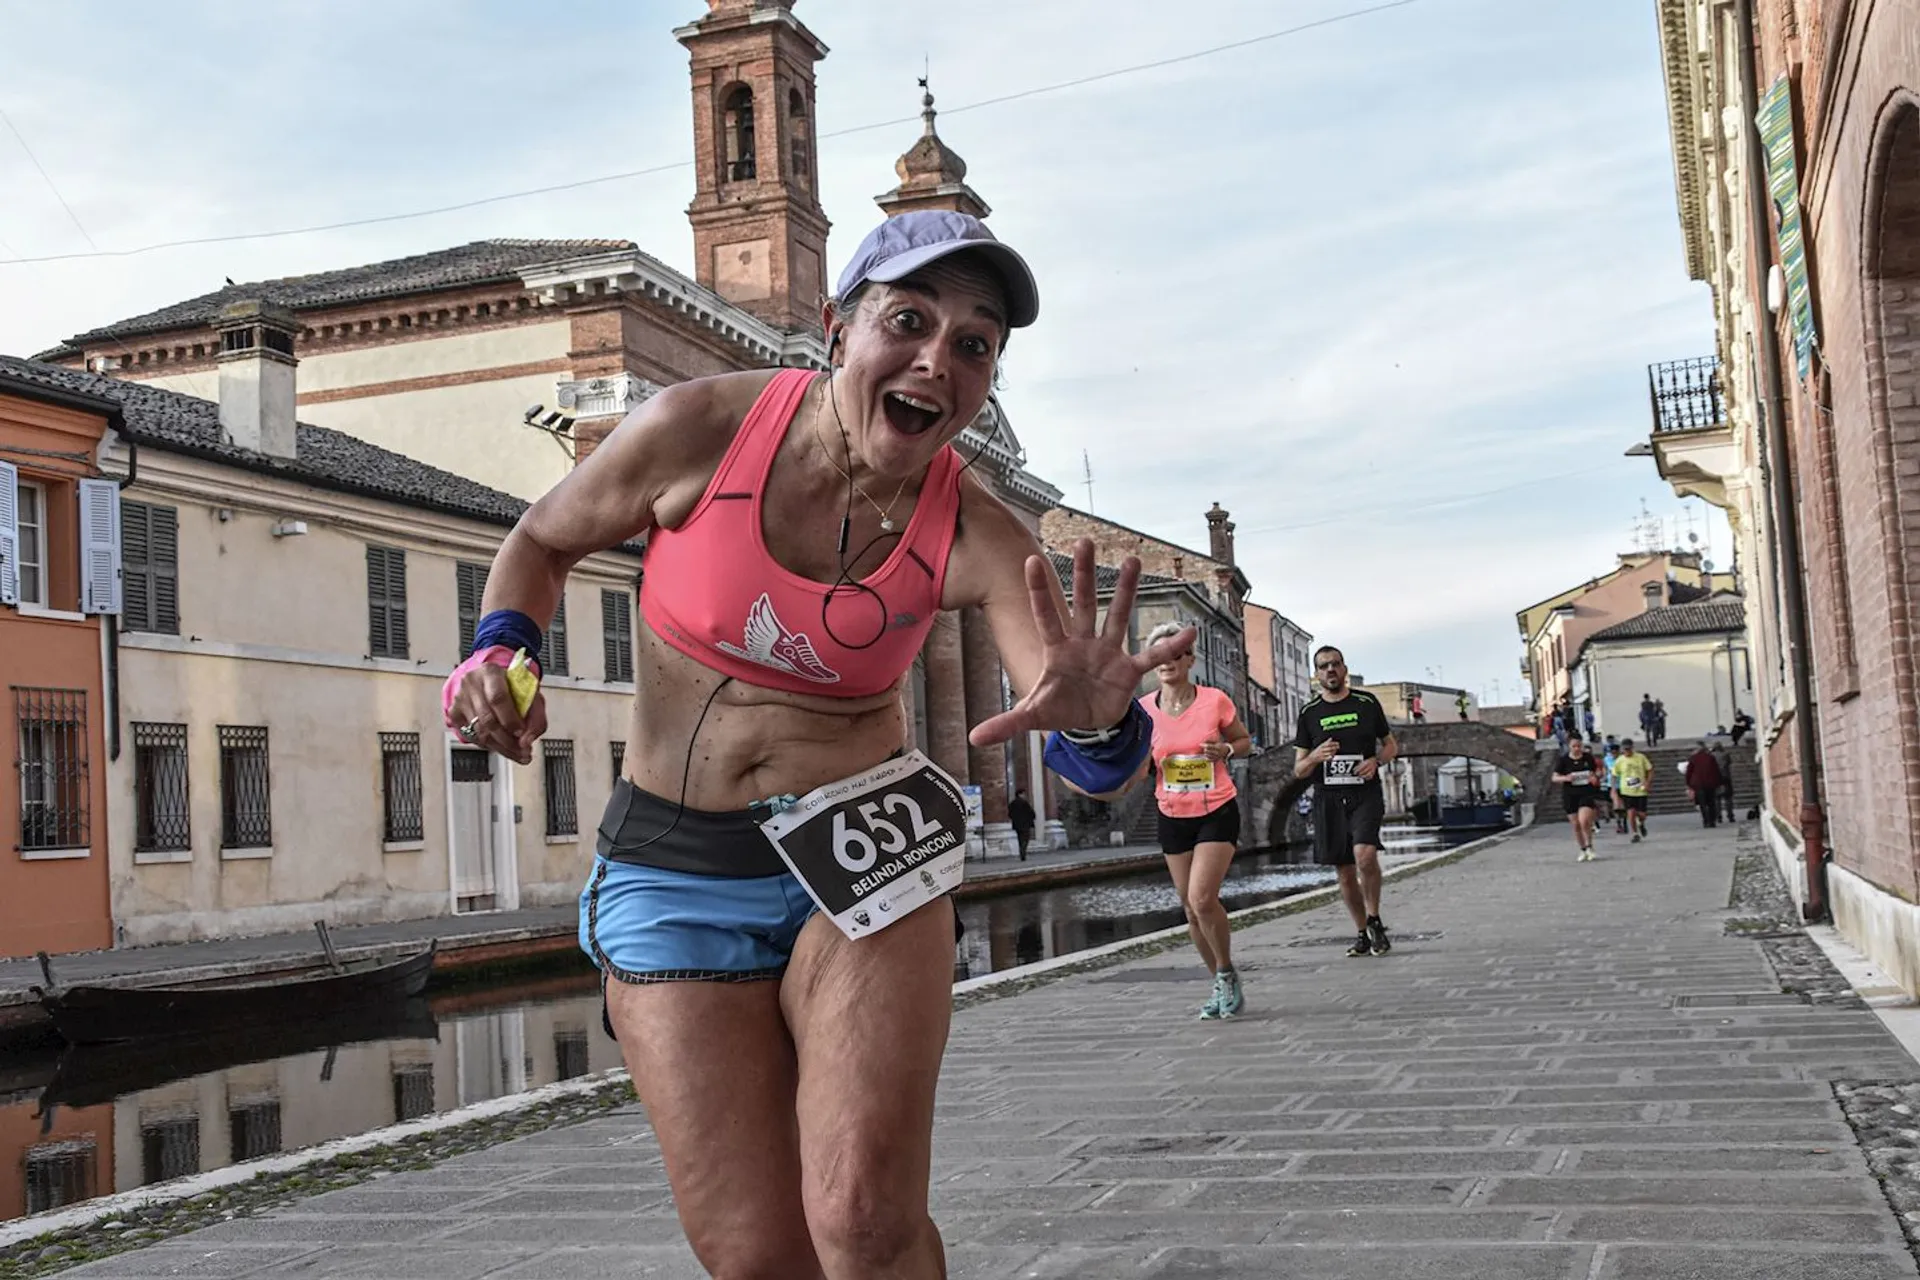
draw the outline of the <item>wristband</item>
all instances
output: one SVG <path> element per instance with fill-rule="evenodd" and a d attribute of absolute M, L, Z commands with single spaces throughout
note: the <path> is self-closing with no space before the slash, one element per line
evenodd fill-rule
<path fill-rule="evenodd" d="M 1124 733 L 1133 722 L 1135 712 L 1146 715 L 1137 701 L 1130 704 L 1128 714 L 1114 725 L 1106 729 L 1084 730 L 1058 730 L 1061 737 L 1077 746 L 1098 746 L 1112 741 Z"/>
<path fill-rule="evenodd" d="M 472 646 L 474 652 L 496 645 L 505 647 L 510 655 L 516 650 L 525 649 L 531 660 L 537 661 L 540 655 L 542 631 L 530 616 L 516 610 L 496 609 L 485 614 L 476 625 Z"/>
<path fill-rule="evenodd" d="M 1048 767 L 1088 795 L 1110 794 L 1124 787 L 1151 752 L 1152 724 L 1149 716 L 1137 701 L 1131 704 L 1127 716 L 1112 729 L 1096 731 L 1057 731 L 1049 737 L 1042 755 Z"/>

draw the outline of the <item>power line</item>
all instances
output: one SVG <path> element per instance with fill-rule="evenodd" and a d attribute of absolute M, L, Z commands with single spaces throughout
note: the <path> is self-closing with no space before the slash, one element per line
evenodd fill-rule
<path fill-rule="evenodd" d="M 87 243 L 98 253 L 99 248 L 55 183 L 4 109 L 0 107 L 0 121 L 4 122 L 29 159 Z"/>
<path fill-rule="evenodd" d="M 4 122 L 83 238 L 98 254 L 99 250 L 97 244 L 48 172 L 39 162 L 33 150 L 21 132 L 4 110 L 0 107 L 0 120 Z M 131 357 L 134 353 L 120 334 L 108 327 L 104 332 L 115 341 L 122 351 Z M 192 374 L 191 383 L 196 390 L 202 390 L 201 374 Z"/>
<path fill-rule="evenodd" d="M 508 201 L 535 197 L 691 168 L 691 159 L 634 170 L 493 195 L 425 209 L 277 230 L 172 240 L 127 249 L 69 253 L 0 259 L 0 266 L 45 263 L 104 257 L 126 257 L 175 248 L 282 238 L 431 217 Z M 1416 4 L 1420 0 L 1388 0 L 1382 3 L 1216 46 L 946 108 L 941 114 L 952 115 L 1084 86 L 1088 84 L 1204 58 Z M 918 116 L 896 118 L 820 133 L 818 139 L 825 140 L 918 122 Z"/>

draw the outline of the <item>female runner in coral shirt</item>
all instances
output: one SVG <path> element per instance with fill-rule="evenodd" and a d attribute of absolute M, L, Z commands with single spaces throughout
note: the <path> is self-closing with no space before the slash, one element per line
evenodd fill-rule
<path fill-rule="evenodd" d="M 1245 1008 L 1241 984 L 1231 960 L 1231 925 L 1218 893 L 1235 855 L 1241 822 L 1236 789 L 1224 761 L 1251 753 L 1251 738 L 1230 698 L 1219 689 L 1195 684 L 1189 677 L 1195 658 L 1191 650 L 1158 666 L 1159 690 L 1140 699 L 1153 724 L 1152 751 L 1160 842 L 1196 948 L 1216 981 L 1199 1015 L 1202 1019 L 1233 1018 Z M 1169 622 L 1153 629 L 1147 645 L 1181 633 L 1183 629 Z"/>

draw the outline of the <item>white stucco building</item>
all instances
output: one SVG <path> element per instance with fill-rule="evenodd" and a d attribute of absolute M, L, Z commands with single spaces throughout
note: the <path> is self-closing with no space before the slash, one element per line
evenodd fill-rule
<path fill-rule="evenodd" d="M 1722 595 L 1703 601 L 1655 608 L 1596 633 L 1587 642 L 1576 665 L 1593 700 L 1598 732 L 1628 737 L 1640 736 L 1639 709 L 1643 696 L 1665 702 L 1667 739 L 1695 738 L 1730 726 L 1737 709 L 1755 715 L 1756 702 L 1745 620 L 1745 603 L 1739 598 Z"/>
<path fill-rule="evenodd" d="M 487 570 L 524 501 L 327 428 L 294 423 L 293 381 L 262 370 L 293 361 L 268 340 L 273 318 L 263 314 L 219 371 L 221 403 L 37 362 L 0 357 L 0 371 L 13 378 L 119 403 L 120 427 L 107 435 L 100 467 L 120 478 L 120 554 L 125 610 L 107 636 L 107 832 L 115 942 L 141 944 L 305 929 L 312 920 L 355 923 L 564 902 L 585 882 L 598 816 L 612 788 L 632 713 L 634 583 L 642 560 L 632 548 L 598 553 L 576 565 L 543 653 L 550 729 L 526 768 L 462 744 L 442 727 L 441 684 L 470 649 Z"/>

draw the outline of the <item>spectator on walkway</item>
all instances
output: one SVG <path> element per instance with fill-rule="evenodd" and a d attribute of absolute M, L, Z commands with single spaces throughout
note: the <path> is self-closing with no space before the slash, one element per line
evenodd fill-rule
<path fill-rule="evenodd" d="M 1457 693 L 1455 701 L 1458 718 L 1462 721 L 1466 721 L 1469 717 L 1470 700 L 1468 694 L 1463 690 Z"/>
<path fill-rule="evenodd" d="M 1685 781 L 1691 799 L 1700 811 L 1704 828 L 1716 827 L 1719 811 L 1719 794 L 1722 777 L 1719 765 L 1706 742 L 1702 741 L 1685 765 Z"/>
<path fill-rule="evenodd" d="M 1596 737 L 1596 726 L 1595 717 L 1590 701 L 1583 704 L 1582 713 L 1582 722 L 1584 735 L 1590 742 Z"/>
<path fill-rule="evenodd" d="M 1638 720 L 1643 739 L 1650 745 L 1654 745 L 1655 705 L 1649 693 L 1643 693 L 1638 715 Z"/>
<path fill-rule="evenodd" d="M 1015 831 L 1020 861 L 1024 861 L 1035 829 L 1036 815 L 1034 808 L 1028 800 L 1024 788 L 1018 788 L 1008 807 L 1009 820 Z"/>
<path fill-rule="evenodd" d="M 1752 731 L 1754 723 L 1752 717 L 1743 710 L 1738 710 L 1735 714 L 1730 732 L 1732 743 L 1737 747 L 1745 735 Z"/>
<path fill-rule="evenodd" d="M 1728 822 L 1736 821 L 1733 761 L 1728 747 L 1716 741 L 1711 750 L 1722 777 L 1717 797 L 1720 810 Z"/>

